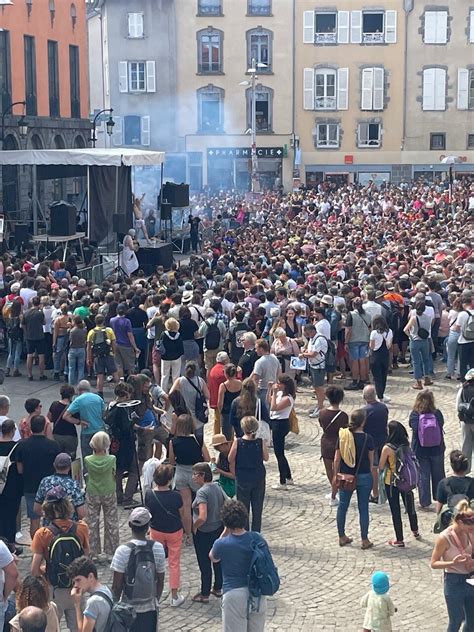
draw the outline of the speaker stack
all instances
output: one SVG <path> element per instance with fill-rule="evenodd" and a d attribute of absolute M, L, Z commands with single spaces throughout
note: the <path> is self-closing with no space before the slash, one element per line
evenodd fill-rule
<path fill-rule="evenodd" d="M 76 232 L 76 207 L 64 201 L 53 202 L 49 207 L 50 209 L 50 236 L 73 236 Z"/>
<path fill-rule="evenodd" d="M 184 183 L 180 184 L 170 183 L 172 182 L 166 182 L 163 187 L 162 200 L 166 200 L 172 207 L 185 207 L 189 206 L 189 185 Z"/>

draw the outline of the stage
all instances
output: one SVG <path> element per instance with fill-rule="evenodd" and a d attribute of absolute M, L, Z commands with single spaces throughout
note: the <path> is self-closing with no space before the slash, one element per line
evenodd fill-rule
<path fill-rule="evenodd" d="M 166 271 L 170 271 L 173 261 L 173 247 L 172 243 L 160 241 L 153 242 L 150 244 L 145 240 L 139 240 L 140 249 L 136 253 L 140 268 L 144 271 L 146 275 L 151 275 L 156 271 L 156 267 L 161 265 Z"/>

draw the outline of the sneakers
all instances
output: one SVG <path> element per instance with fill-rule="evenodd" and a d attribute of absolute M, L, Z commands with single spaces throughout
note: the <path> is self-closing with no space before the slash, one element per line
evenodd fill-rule
<path fill-rule="evenodd" d="M 412 533 L 414 538 L 417 540 L 421 540 L 421 533 L 420 535 L 419 531 L 413 531 Z"/>
<path fill-rule="evenodd" d="M 387 542 L 389 545 L 395 548 L 405 548 L 405 545 L 403 541 L 391 540 Z"/>
<path fill-rule="evenodd" d="M 386 404 L 391 402 L 391 398 L 385 395 L 384 396 L 383 398 L 378 401 L 380 401 L 384 403 L 386 403 Z"/>
<path fill-rule="evenodd" d="M 335 507 L 339 505 L 339 499 L 337 497 L 333 498 L 331 496 L 329 503 L 329 504 L 331 507 Z"/>
<path fill-rule="evenodd" d="M 352 383 L 346 386 L 345 385 L 345 390 L 359 390 L 359 382 L 353 381 L 352 382 Z"/>
<path fill-rule="evenodd" d="M 185 601 L 185 597 L 182 595 L 178 594 L 178 595 L 176 598 L 170 597 L 170 606 L 173 607 L 177 607 L 181 606 L 184 602 Z"/>
<path fill-rule="evenodd" d="M 378 504 L 378 496 L 376 497 L 371 494 L 369 498 L 369 503 L 376 504 Z"/>
<path fill-rule="evenodd" d="M 286 479 L 286 485 L 289 486 L 294 486 L 294 482 L 292 478 L 288 479 Z"/>
<path fill-rule="evenodd" d="M 319 409 L 317 406 L 309 415 L 309 417 L 314 419 L 319 417 Z"/>
<path fill-rule="evenodd" d="M 274 485 L 272 485 L 272 489 L 275 490 L 288 490 L 287 484 L 284 484 L 278 483 Z"/>

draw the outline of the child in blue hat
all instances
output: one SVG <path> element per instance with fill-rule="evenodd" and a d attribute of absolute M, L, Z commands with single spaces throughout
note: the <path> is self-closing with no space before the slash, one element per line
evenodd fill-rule
<path fill-rule="evenodd" d="M 392 632 L 391 618 L 396 611 L 388 592 L 390 588 L 389 578 L 387 574 L 378 570 L 372 576 L 372 589 L 362 597 L 360 605 L 366 609 L 363 625 L 363 632 Z"/>

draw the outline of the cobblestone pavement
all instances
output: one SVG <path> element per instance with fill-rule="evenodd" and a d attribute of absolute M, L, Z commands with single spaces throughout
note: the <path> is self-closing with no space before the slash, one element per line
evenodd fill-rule
<path fill-rule="evenodd" d="M 320 431 L 318 421 L 309 419 L 308 413 L 313 403 L 308 388 L 302 388 L 297 400 L 301 431 L 298 436 L 290 435 L 288 442 L 288 458 L 293 471 L 295 487 L 288 492 L 271 490 L 271 485 L 277 481 L 277 464 L 272 453 L 267 470 L 267 490 L 263 521 L 263 533 L 269 542 L 282 579 L 280 592 L 269 603 L 266 629 L 282 631 L 339 631 L 354 632 L 360 629 L 364 614 L 359 605 L 360 598 L 369 589 L 371 573 L 380 569 L 389 573 L 392 585 L 391 594 L 398 611 L 393 619 L 393 630 L 443 632 L 446 628 L 446 612 L 442 589 L 442 572 L 430 570 L 429 561 L 434 539 L 432 532 L 434 513 L 419 512 L 421 541 L 406 537 L 406 549 L 391 549 L 386 543 L 394 535 L 388 506 L 371 506 L 371 522 L 369 535 L 375 546 L 371 551 L 361 551 L 358 545 L 359 530 L 354 498 L 348 516 L 347 533 L 354 537 L 354 544 L 339 549 L 335 522 L 336 508 L 331 508 L 324 496 L 329 490 L 320 456 Z M 211 596 L 210 604 L 193 604 L 189 599 L 199 588 L 197 565 L 192 546 L 183 549 L 182 570 L 182 589 L 187 601 L 178 609 L 170 609 L 168 589 L 164 593 L 160 615 L 160 631 L 174 631 L 217 632 L 220 628 L 220 601 Z M 12 397 L 12 415 L 17 421 L 23 413 L 23 401 L 28 396 L 40 397 L 45 411 L 58 392 L 58 383 L 27 382 L 24 378 L 7 378 L 0 391 Z M 433 389 L 438 406 L 445 416 L 447 453 L 459 444 L 459 430 L 454 404 L 458 383 L 443 380 L 444 367 L 439 364 Z M 390 417 L 408 424 L 408 415 L 416 394 L 411 388 L 412 380 L 407 368 L 397 370 L 389 379 L 387 394 L 391 397 Z M 361 391 L 347 393 L 343 408 L 349 412 L 362 404 Z M 128 539 L 127 513 L 120 508 L 120 527 L 122 542 Z M 26 573 L 30 562 L 30 550 L 26 547 L 20 565 L 22 573 Z M 112 579 L 106 563 L 100 565 L 101 579 L 108 583 Z M 404 522 L 408 531 L 408 522 L 405 516 Z"/>

